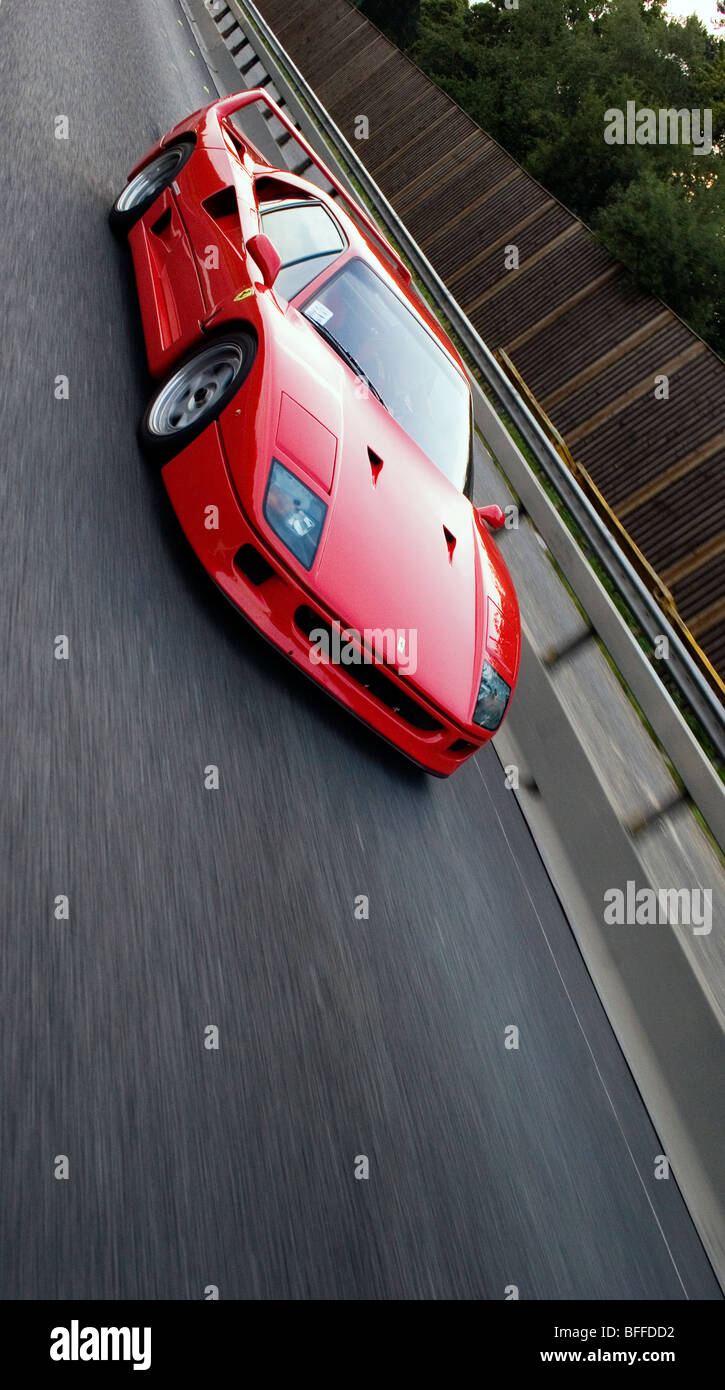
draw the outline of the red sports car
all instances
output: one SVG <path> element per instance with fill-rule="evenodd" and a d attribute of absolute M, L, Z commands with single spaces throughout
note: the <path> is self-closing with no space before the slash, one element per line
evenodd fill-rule
<path fill-rule="evenodd" d="M 111 223 L 132 247 L 150 372 L 160 382 L 141 424 L 142 445 L 162 461 L 165 486 L 186 535 L 213 580 L 241 613 L 303 671 L 415 762 L 430 772 L 448 776 L 492 736 L 508 708 L 518 672 L 520 639 L 518 606 L 509 573 L 487 529 L 504 523 L 500 509 L 472 507 L 472 413 L 470 387 L 460 357 L 411 284 L 410 272 L 362 208 L 353 200 L 264 90 L 256 89 L 215 102 L 173 128 L 137 165 L 111 211 Z M 258 100 L 266 103 L 323 174 L 333 195 L 306 179 L 273 167 L 232 123 L 233 113 Z"/>

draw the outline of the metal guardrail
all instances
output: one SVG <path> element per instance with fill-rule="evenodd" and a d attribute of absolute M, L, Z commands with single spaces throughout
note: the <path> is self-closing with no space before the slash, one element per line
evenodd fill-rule
<path fill-rule="evenodd" d="M 329 143 L 339 155 L 453 327 L 478 372 L 520 434 L 546 478 L 579 529 L 596 560 L 624 600 L 639 627 L 654 647 L 656 638 L 667 637 L 669 647 L 668 670 L 674 682 L 714 746 L 719 758 L 725 762 L 725 709 L 692 658 L 691 653 L 605 525 L 542 428 L 420 248 L 282 45 L 252 0 L 233 0 L 233 6 L 246 16 L 292 83 Z M 617 662 L 617 651 L 610 651 L 612 658 Z M 643 650 L 642 661 L 650 660 Z"/>

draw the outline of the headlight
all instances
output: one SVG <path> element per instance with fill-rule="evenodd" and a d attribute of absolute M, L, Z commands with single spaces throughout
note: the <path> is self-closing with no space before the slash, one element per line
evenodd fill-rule
<path fill-rule="evenodd" d="M 273 459 L 264 502 L 264 515 L 271 528 L 296 557 L 305 568 L 310 569 L 317 550 L 328 506 L 295 475 L 278 461 Z"/>
<path fill-rule="evenodd" d="M 493 731 L 498 727 L 502 719 L 511 693 L 508 685 L 488 661 L 484 661 L 478 697 L 474 714 L 474 722 L 486 730 Z"/>

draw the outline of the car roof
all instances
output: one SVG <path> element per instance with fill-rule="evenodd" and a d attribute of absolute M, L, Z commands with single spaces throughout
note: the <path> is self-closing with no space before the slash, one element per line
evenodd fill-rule
<path fill-rule="evenodd" d="M 255 169 L 252 176 L 255 184 L 266 179 L 284 184 L 290 194 L 269 198 L 269 207 L 280 207 L 285 204 L 313 200 L 322 205 L 340 225 L 349 246 L 341 255 L 349 256 L 351 250 L 368 261 L 383 278 L 386 284 L 422 322 L 469 385 L 465 364 L 442 326 L 412 282 L 407 286 L 402 285 L 392 271 L 383 253 L 349 213 L 337 200 L 311 181 L 285 170 L 277 170 L 266 164 Z"/>

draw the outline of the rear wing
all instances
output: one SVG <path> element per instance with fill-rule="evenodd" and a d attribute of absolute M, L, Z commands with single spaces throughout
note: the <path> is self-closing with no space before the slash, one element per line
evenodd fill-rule
<path fill-rule="evenodd" d="M 390 260 L 398 277 L 408 287 L 411 283 L 411 272 L 370 217 L 347 191 L 298 129 L 264 88 L 256 88 L 221 99 L 210 108 L 216 115 L 220 122 L 228 120 L 232 115 L 248 105 L 261 101 L 265 103 L 311 161 L 329 182 L 357 220 Z"/>

